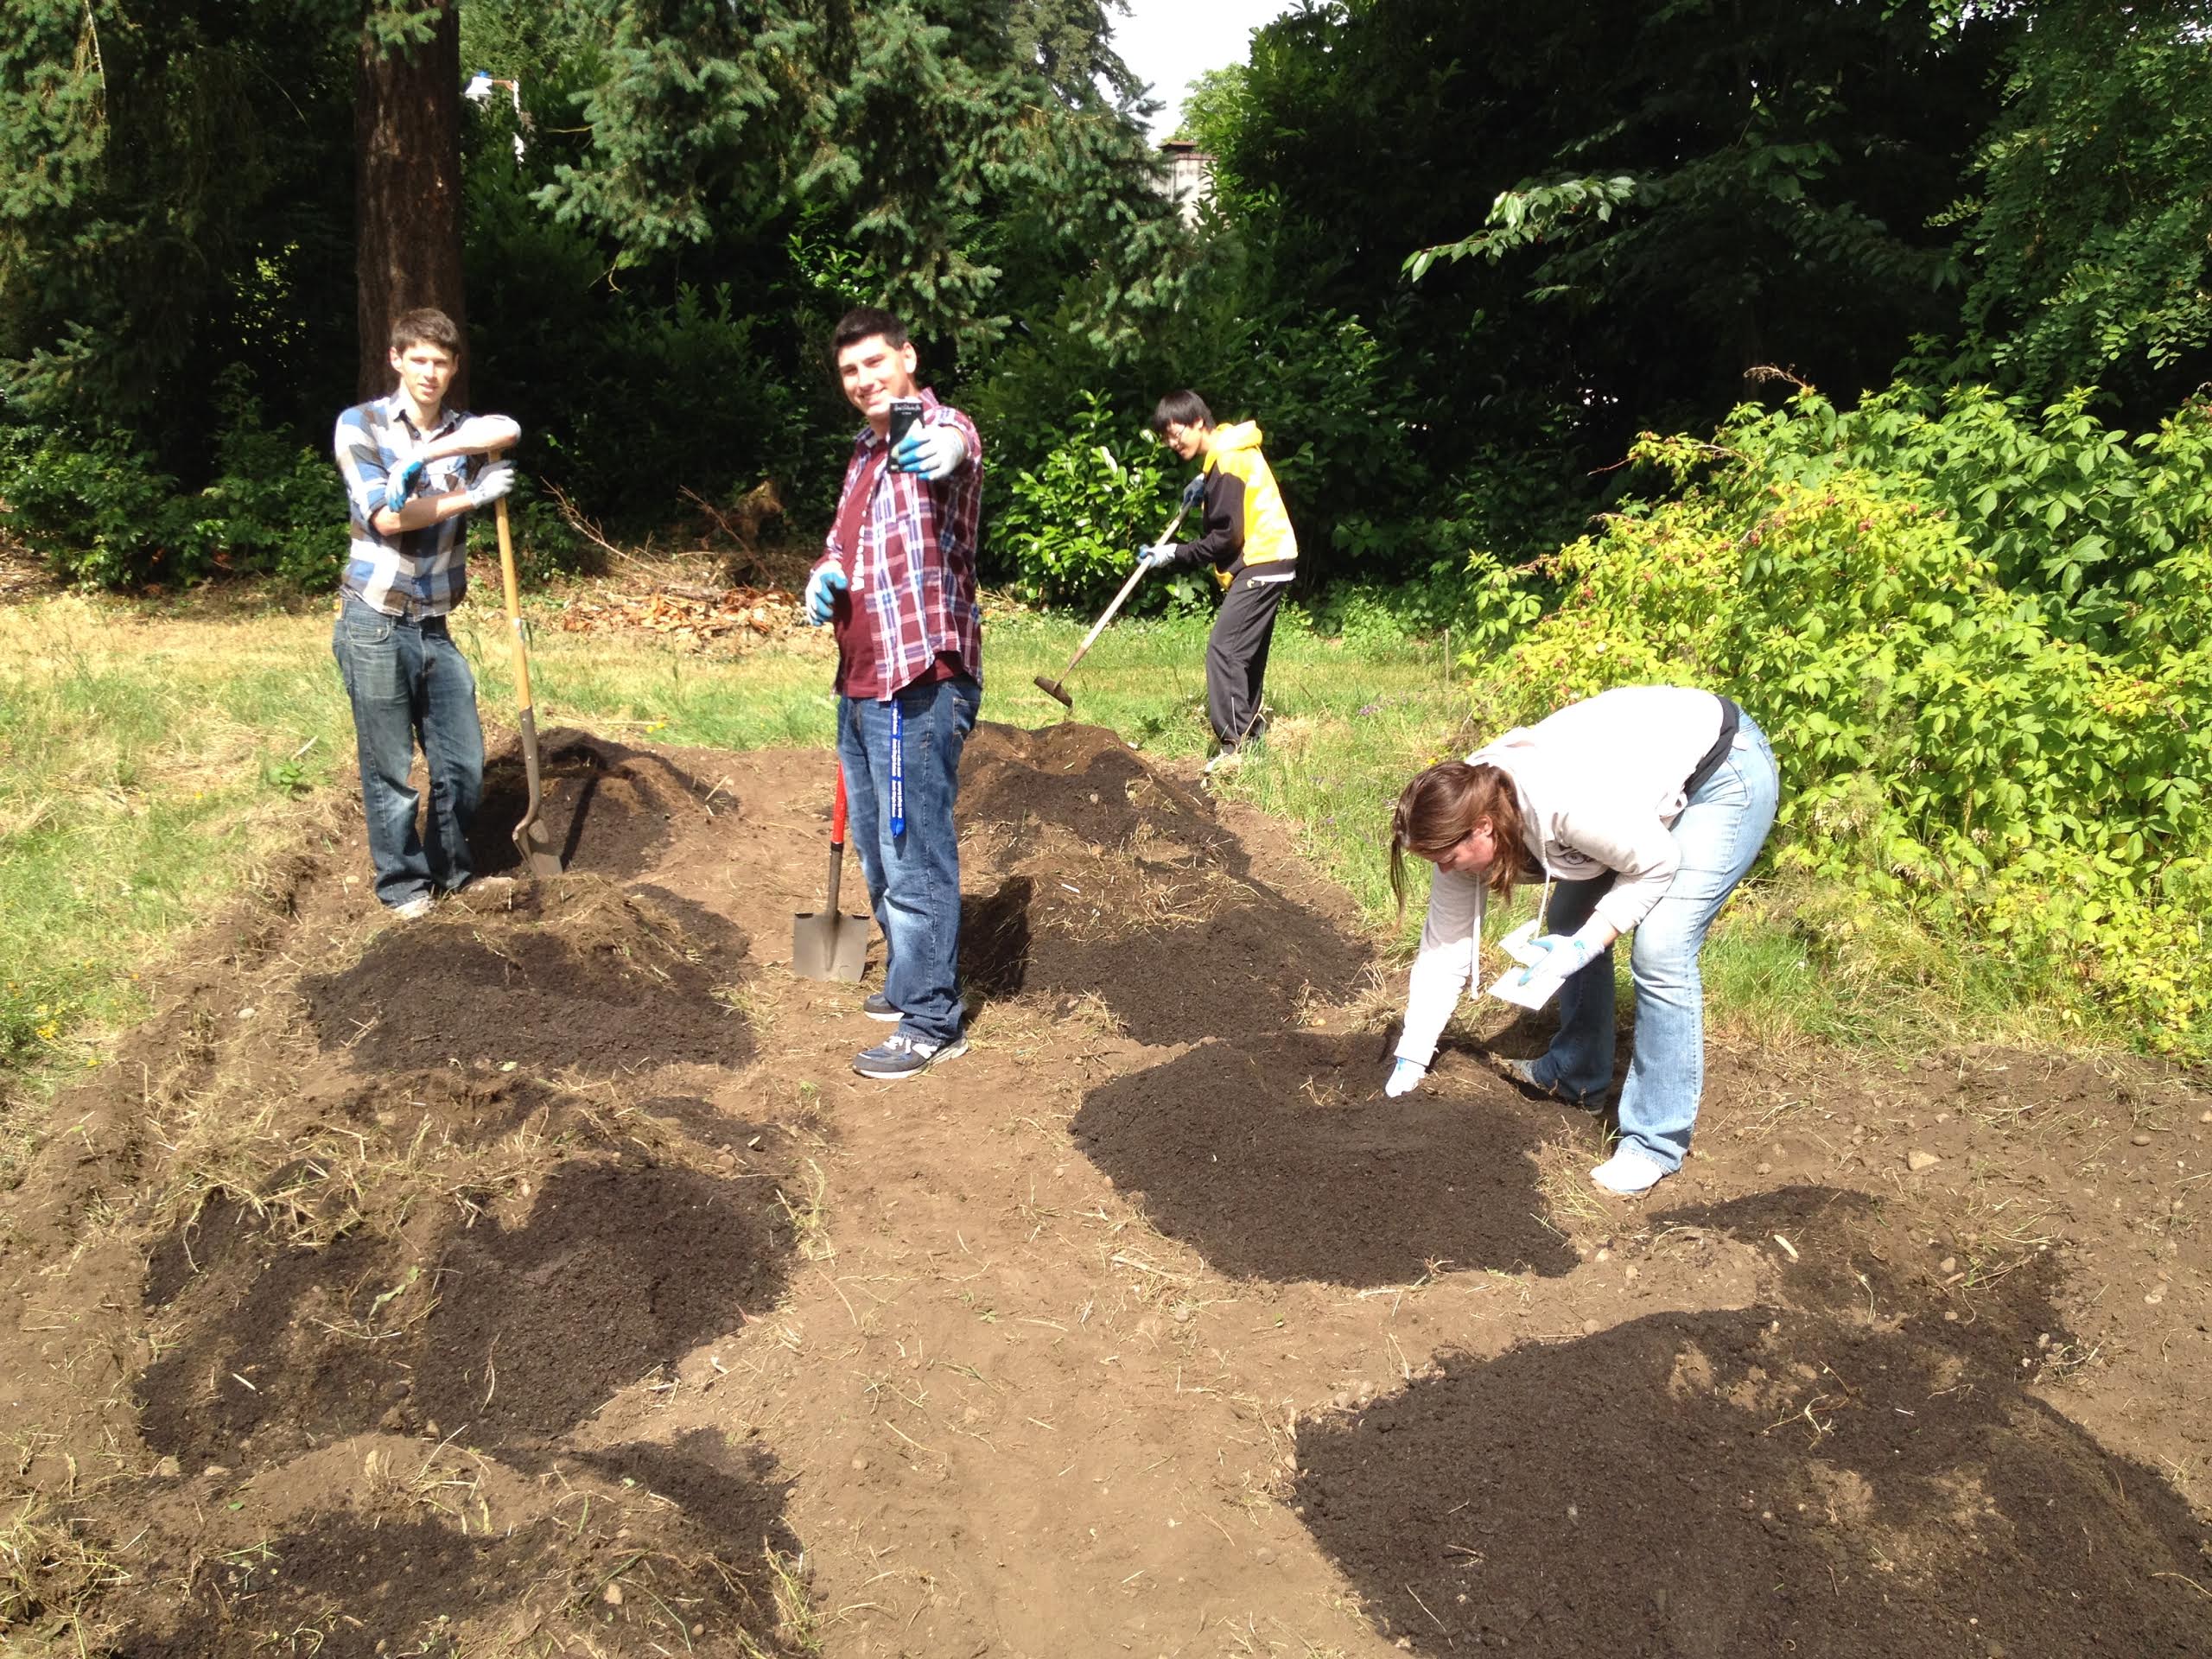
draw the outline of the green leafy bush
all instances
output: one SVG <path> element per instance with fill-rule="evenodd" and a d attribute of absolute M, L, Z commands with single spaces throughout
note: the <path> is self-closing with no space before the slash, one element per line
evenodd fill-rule
<path fill-rule="evenodd" d="M 1131 433 L 1099 395 L 1080 394 L 1074 415 L 1059 442 L 1033 467 L 1016 473 L 992 532 L 1003 554 L 1010 554 L 1016 589 L 1027 598 L 1094 601 L 1109 594 L 1128 575 L 1134 548 L 1157 538 L 1174 508 L 1166 468 L 1169 451 Z"/>
<path fill-rule="evenodd" d="M 156 582 L 188 582 L 204 577 L 213 567 L 213 551 L 192 498 L 180 493 L 176 480 L 121 434 L 100 433 L 81 436 L 56 428 L 34 433 L 13 429 L 0 442 L 0 500 L 7 529 L 66 581 L 90 587 L 125 588 Z"/>
<path fill-rule="evenodd" d="M 1784 778 L 1778 863 L 1856 891 L 1878 909 L 1907 913 L 1956 951 L 2053 988 L 2077 1018 L 2094 1004 L 2136 1022 L 2152 1047 L 2212 1048 L 2212 966 L 2202 949 L 2200 924 L 2212 836 L 2203 788 L 2212 775 L 2212 734 L 2195 717 L 2212 690 L 2212 653 L 2202 627 L 2212 548 L 2203 535 L 2134 565 L 2105 639 L 2093 646 L 2056 627 L 2044 594 L 2005 581 L 1993 520 L 1954 505 L 1963 455 L 1950 455 L 1951 475 L 1803 465 L 1809 442 L 1726 448 L 1676 438 L 1645 440 L 1637 455 L 1683 483 L 1681 497 L 1621 512 L 1531 572 L 1477 561 L 1481 632 L 1470 653 L 1488 720 L 1522 721 L 1611 685 L 1657 682 L 1700 683 L 1735 695 L 1773 737 Z M 2185 473 L 2206 440 L 2159 435 Z M 1776 435 L 1788 418 L 1760 416 L 1723 435 Z"/>

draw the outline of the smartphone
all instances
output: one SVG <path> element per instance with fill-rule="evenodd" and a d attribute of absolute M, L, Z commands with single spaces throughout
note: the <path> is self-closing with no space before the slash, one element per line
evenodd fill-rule
<path fill-rule="evenodd" d="M 920 421 L 924 406 L 919 399 L 901 398 L 893 400 L 890 405 L 889 423 L 887 435 L 889 444 L 894 449 Z"/>

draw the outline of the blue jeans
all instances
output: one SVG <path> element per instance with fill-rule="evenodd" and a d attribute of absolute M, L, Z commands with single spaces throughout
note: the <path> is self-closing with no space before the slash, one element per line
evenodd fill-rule
<path fill-rule="evenodd" d="M 1776 816 L 1778 772 L 1769 741 L 1746 715 L 1739 728 L 1742 742 L 1690 800 L 1670 830 L 1681 862 L 1665 895 L 1635 930 L 1629 962 L 1636 1005 L 1634 1042 L 1618 1112 L 1620 1138 L 1672 1172 L 1684 1160 L 1701 1096 L 1703 1076 L 1701 946 L 1713 918 L 1760 852 Z M 1560 1027 L 1548 1052 L 1534 1063 L 1536 1083 L 1585 1102 L 1600 1098 L 1611 1080 L 1616 1044 L 1614 976 L 1611 950 L 1566 981 L 1559 1002 Z M 1571 933 L 1585 923 L 1613 877 L 1557 883 L 1550 900 L 1547 931 Z"/>
<path fill-rule="evenodd" d="M 938 1045 L 957 1038 L 966 1012 L 957 985 L 960 903 L 958 849 L 954 819 L 958 768 L 964 742 L 976 719 L 982 690 L 976 680 L 965 677 L 912 685 L 896 695 L 903 724 L 904 833 L 893 836 L 889 823 L 891 702 L 840 697 L 837 747 L 849 798 L 849 836 L 861 866 L 872 909 L 886 943 L 885 998 L 901 1012 L 900 1032 L 918 1042 Z"/>
<path fill-rule="evenodd" d="M 334 624 L 333 647 L 352 706 L 376 895 L 385 906 L 400 906 L 436 887 L 449 891 L 466 884 L 474 870 L 465 834 L 482 795 L 484 745 L 472 672 L 441 617 L 416 620 L 390 617 L 348 595 Z M 427 764 L 430 796 L 427 840 L 418 830 L 420 797 L 408 781 L 418 740 Z"/>

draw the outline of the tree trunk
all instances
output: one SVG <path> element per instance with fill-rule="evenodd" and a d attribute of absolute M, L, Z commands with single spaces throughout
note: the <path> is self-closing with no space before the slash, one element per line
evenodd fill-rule
<path fill-rule="evenodd" d="M 422 46 L 384 52 L 365 31 L 357 66 L 355 119 L 359 168 L 356 213 L 359 346 L 358 395 L 365 400 L 391 391 L 397 380 L 389 365 L 388 332 L 392 320 L 409 309 L 428 306 L 443 309 L 467 334 L 461 256 L 461 87 L 457 0 L 441 0 L 441 16 L 434 38 Z M 447 398 L 452 407 L 467 408 L 468 365 L 465 350 Z"/>

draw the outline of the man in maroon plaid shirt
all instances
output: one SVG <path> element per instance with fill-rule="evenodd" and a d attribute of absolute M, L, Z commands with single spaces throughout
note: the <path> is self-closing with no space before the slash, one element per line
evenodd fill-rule
<path fill-rule="evenodd" d="M 917 353 L 899 320 L 886 311 L 861 307 L 845 315 L 833 335 L 832 353 L 846 397 L 867 418 L 847 468 L 836 519 L 805 589 L 809 620 L 834 622 L 838 652 L 838 751 L 849 798 L 849 830 L 887 950 L 883 989 L 867 997 L 863 1012 L 899 1029 L 855 1058 L 855 1070 L 872 1078 L 905 1078 L 964 1052 L 963 1005 L 956 982 L 961 893 L 954 813 L 960 755 L 980 706 L 980 616 L 975 577 L 982 486 L 981 443 L 972 421 L 916 385 Z M 887 442 L 893 403 L 898 399 L 918 399 L 922 417 L 895 448 Z"/>

